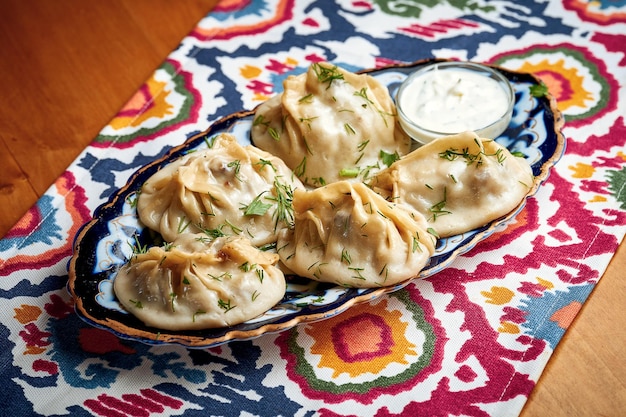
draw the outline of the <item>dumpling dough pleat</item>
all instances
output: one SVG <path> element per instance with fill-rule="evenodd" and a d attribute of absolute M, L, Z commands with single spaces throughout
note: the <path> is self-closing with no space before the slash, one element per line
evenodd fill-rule
<path fill-rule="evenodd" d="M 310 191 L 298 190 L 294 192 L 295 225 L 293 230 L 284 229 L 279 236 L 277 247 L 282 263 L 294 273 L 314 280 L 335 283 L 343 286 L 364 288 L 393 285 L 416 276 L 427 263 L 434 250 L 435 239 L 427 230 L 426 220 L 420 214 L 402 206 L 387 202 L 363 184 L 341 181 Z"/>
<path fill-rule="evenodd" d="M 209 242 L 206 235 L 183 234 L 172 243 L 163 247 L 152 247 L 145 253 L 137 254 L 119 270 L 114 282 L 115 294 L 124 307 L 147 325 L 168 330 L 182 330 L 224 327 L 234 325 L 256 317 L 276 305 L 284 296 L 286 285 L 283 273 L 275 266 L 278 261 L 278 255 L 261 251 L 253 246 L 244 237 L 221 237 Z"/>
<path fill-rule="evenodd" d="M 223 134 L 215 139 L 212 148 L 192 153 L 172 162 L 156 173 L 144 184 L 138 198 L 137 209 L 140 220 L 148 227 L 159 232 L 166 241 L 173 241 L 180 233 L 195 233 L 206 231 L 215 235 L 242 235 L 248 237 L 257 246 L 275 242 L 277 231 L 292 224 L 291 196 L 293 188 L 304 186 L 280 159 L 255 147 L 240 145 L 232 135 Z"/>
<path fill-rule="evenodd" d="M 533 176 L 531 168 L 525 159 L 514 156 L 504 147 L 493 140 L 480 138 L 473 132 L 465 132 L 460 134 L 440 138 L 411 152 L 374 177 L 370 183 L 373 189 L 391 201 L 409 206 L 421 213 L 441 238 L 463 233 L 484 225 L 510 212 L 517 207 L 528 193 L 533 183 Z"/>
<path fill-rule="evenodd" d="M 258 107 L 251 132 L 254 145 L 281 158 L 305 184 L 316 187 L 340 180 L 364 179 L 386 166 L 382 163 L 381 153 L 404 155 L 410 150 L 410 139 L 398 124 L 395 105 L 387 89 L 371 76 L 363 74 L 358 75 L 327 63 L 314 63 L 305 74 L 288 77 L 283 84 L 284 91 Z"/>

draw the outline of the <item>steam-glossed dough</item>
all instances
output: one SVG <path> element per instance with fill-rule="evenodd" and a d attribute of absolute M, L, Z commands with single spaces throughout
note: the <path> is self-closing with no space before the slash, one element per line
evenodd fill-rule
<path fill-rule="evenodd" d="M 286 229 L 281 232 L 277 245 L 281 261 L 296 274 L 315 280 L 335 283 L 342 286 L 366 288 L 392 285 L 415 277 L 427 263 L 434 251 L 435 238 L 428 232 L 426 220 L 418 213 L 401 205 L 391 204 L 362 184 L 340 181 L 311 191 L 295 190 L 294 198 L 295 226 L 293 230 Z"/>
<path fill-rule="evenodd" d="M 182 234 L 170 245 L 162 247 L 152 247 L 145 253 L 135 255 L 118 273 L 114 281 L 114 289 L 117 297 L 123 306 L 147 325 L 169 330 L 183 330 L 222 327 L 234 325 L 256 317 L 274 306 L 284 296 L 286 285 L 283 273 L 275 266 L 278 261 L 278 255 L 261 251 L 253 246 L 244 237 L 221 237 L 209 242 L 205 234 Z"/>
<path fill-rule="evenodd" d="M 532 169 L 525 159 L 514 156 L 503 146 L 492 140 L 479 138 L 474 132 L 465 132 L 460 134 L 439 138 L 405 156 L 374 177 L 370 184 L 374 190 L 393 202 L 408 205 L 425 216 L 430 225 L 441 238 L 463 233 L 484 225 L 510 212 L 517 207 L 528 193 L 533 183 Z"/>
<path fill-rule="evenodd" d="M 173 241 L 180 233 L 195 233 L 208 230 L 212 235 L 244 235 L 258 246 L 276 241 L 276 233 L 292 221 L 288 218 L 282 218 L 277 196 L 291 193 L 294 187 L 304 187 L 288 167 L 278 158 L 253 146 L 241 146 L 232 135 L 223 134 L 215 139 L 212 148 L 189 154 L 169 164 L 152 176 L 143 186 L 138 198 L 137 212 L 142 222 L 152 229 L 159 232 L 166 241 Z M 250 210 L 247 215 L 245 208 L 256 204 L 258 211 Z"/>
<path fill-rule="evenodd" d="M 409 150 L 411 140 L 398 125 L 395 106 L 387 89 L 371 76 L 362 74 L 358 75 L 327 63 L 311 64 L 307 73 L 288 77 L 284 82 L 284 91 L 258 107 L 252 129 L 252 140 L 255 145 L 283 159 L 303 182 L 315 187 L 341 180 L 356 178 L 362 180 L 385 166 L 381 159 L 381 151 L 391 154 L 405 155 Z"/>

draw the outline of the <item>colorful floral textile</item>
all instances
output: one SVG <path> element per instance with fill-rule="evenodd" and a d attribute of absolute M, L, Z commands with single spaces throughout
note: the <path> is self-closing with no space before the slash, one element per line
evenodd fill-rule
<path fill-rule="evenodd" d="M 189 35 L 20 222 L 0 242 L 0 350 L 3 387 L 0 397 L 2 415 L 142 416 L 159 415 L 283 416 L 518 415 L 560 339 L 596 284 L 626 233 L 626 3 L 622 1 L 458 1 L 454 2 L 365 0 L 361 1 L 223 0 Z M 544 185 L 508 227 L 496 233 L 432 278 L 415 281 L 403 290 L 358 306 L 327 320 L 299 326 L 284 332 L 197 351 L 174 345 L 151 346 L 126 340 L 79 320 L 67 289 L 67 265 L 76 231 L 114 191 L 125 184 L 130 174 L 223 116 L 258 105 L 280 89 L 285 76 L 304 71 L 311 62 L 326 60 L 354 71 L 431 57 L 478 61 L 538 75 L 556 98 L 566 119 L 567 150 Z"/>

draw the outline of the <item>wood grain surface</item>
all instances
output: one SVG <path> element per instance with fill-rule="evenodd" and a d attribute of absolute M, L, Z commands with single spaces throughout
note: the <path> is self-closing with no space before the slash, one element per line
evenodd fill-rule
<path fill-rule="evenodd" d="M 164 0 L 127 0 L 92 2 L 77 0 L 36 1 L 4 0 L 0 3 L 0 165 L 4 172 L 0 179 L 0 237 L 5 234 L 37 200 L 109 121 L 202 17 L 212 9 L 217 0 L 190 0 L 179 2 Z M 626 416 L 626 272 L 626 247 L 623 243 L 611 264 L 554 353 L 523 411 L 521 416 Z"/>

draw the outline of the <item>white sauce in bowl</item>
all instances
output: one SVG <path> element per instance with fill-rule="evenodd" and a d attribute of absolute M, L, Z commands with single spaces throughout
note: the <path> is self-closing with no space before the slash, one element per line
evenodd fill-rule
<path fill-rule="evenodd" d="M 434 64 L 433 68 L 427 68 L 409 77 L 398 93 L 398 106 L 401 124 L 410 136 L 422 143 L 426 143 L 436 138 L 465 131 L 476 131 L 481 137 L 494 138 L 504 131 L 510 121 L 513 99 L 507 80 L 500 76 L 501 80 L 496 79 L 489 68 L 472 64 L 460 64 L 456 66 L 441 64 Z"/>

